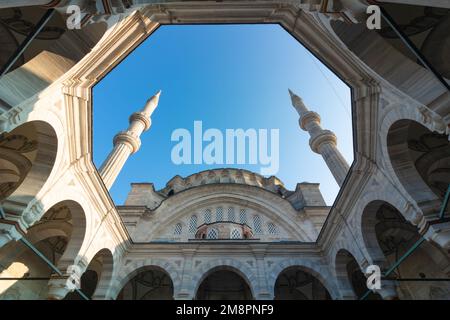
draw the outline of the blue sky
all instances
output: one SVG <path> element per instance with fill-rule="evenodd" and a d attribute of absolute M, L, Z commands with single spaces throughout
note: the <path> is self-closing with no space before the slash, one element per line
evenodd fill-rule
<path fill-rule="evenodd" d="M 199 171 L 220 167 L 225 165 L 174 165 L 171 159 L 171 151 L 177 142 L 171 142 L 171 134 L 175 129 L 184 128 L 193 132 L 194 121 L 202 120 L 204 130 L 215 127 L 225 133 L 225 129 L 279 129 L 280 138 L 280 167 L 277 175 L 288 189 L 294 190 L 297 182 L 318 182 L 327 204 L 332 204 L 338 192 L 338 186 L 321 157 L 309 150 L 309 134 L 298 127 L 298 115 L 292 106 L 288 92 L 288 87 L 302 97 L 308 107 L 321 115 L 323 127 L 334 131 L 338 138 L 338 146 L 350 165 L 353 159 L 350 89 L 279 25 L 186 25 L 161 27 L 98 84 L 94 87 L 94 162 L 98 168 L 111 150 L 113 136 L 118 132 L 127 128 L 130 114 L 141 109 L 148 98 L 161 88 L 162 92 L 158 107 L 152 115 L 152 127 L 141 136 L 142 148 L 130 157 L 110 192 L 117 206 L 123 204 L 133 182 L 153 182 L 158 190 L 163 187 L 175 175 L 186 176 Z M 233 165 L 250 171 L 260 172 L 260 165 Z"/>

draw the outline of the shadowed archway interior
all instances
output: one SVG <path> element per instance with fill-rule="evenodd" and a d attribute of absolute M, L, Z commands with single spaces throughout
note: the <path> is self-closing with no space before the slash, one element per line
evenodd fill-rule
<path fill-rule="evenodd" d="M 252 300 L 251 290 L 245 280 L 235 272 L 230 270 L 218 270 L 211 273 L 203 280 L 198 289 L 196 297 L 197 300 Z"/>

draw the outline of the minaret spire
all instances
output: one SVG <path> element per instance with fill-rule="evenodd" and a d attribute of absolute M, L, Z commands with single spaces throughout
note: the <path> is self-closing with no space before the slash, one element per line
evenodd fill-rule
<path fill-rule="evenodd" d="M 349 166 L 345 159 L 337 148 L 337 139 L 335 135 L 332 131 L 323 129 L 320 123 L 321 120 L 319 114 L 308 109 L 301 98 L 295 94 L 289 89 L 289 91 L 291 98 L 292 104 L 300 116 L 299 123 L 301 128 L 310 134 L 310 138 L 309 143 L 312 150 L 316 153 L 321 154 L 339 186 L 343 184 L 347 173 L 349 169 Z"/>
<path fill-rule="evenodd" d="M 138 151 L 141 144 L 140 135 L 151 127 L 151 116 L 158 104 L 161 91 L 159 91 L 148 100 L 142 110 L 131 115 L 129 119 L 129 126 L 127 130 L 119 132 L 114 138 L 113 141 L 114 148 L 102 164 L 99 171 L 102 178 L 107 188 L 110 189 L 124 165 L 130 155 Z"/>

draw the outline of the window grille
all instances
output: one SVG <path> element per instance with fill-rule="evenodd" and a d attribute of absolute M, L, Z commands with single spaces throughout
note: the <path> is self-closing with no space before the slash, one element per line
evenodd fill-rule
<path fill-rule="evenodd" d="M 212 214 L 210 209 L 206 209 L 204 213 L 204 223 L 208 224 L 211 223 L 212 219 Z"/>
<path fill-rule="evenodd" d="M 196 232 L 197 228 L 197 216 L 193 215 L 192 217 L 191 215 L 189 226 L 189 233 L 191 233 L 191 234 Z"/>
<path fill-rule="evenodd" d="M 239 222 L 242 224 L 247 224 L 247 220 L 246 209 L 240 209 L 239 218 Z"/>
<path fill-rule="evenodd" d="M 231 233 L 231 234 L 230 238 L 233 239 L 239 239 L 243 238 L 241 236 L 241 232 L 237 229 L 233 229 Z"/>
<path fill-rule="evenodd" d="M 228 210 L 228 221 L 233 222 L 235 222 L 235 211 L 233 207 L 229 207 Z"/>
<path fill-rule="evenodd" d="M 277 228 L 275 224 L 271 222 L 270 221 L 267 225 L 269 234 L 273 234 L 274 235 L 278 233 L 278 232 Z"/>
<path fill-rule="evenodd" d="M 261 220 L 260 216 L 259 215 L 255 215 L 253 218 L 254 229 L 255 233 L 260 234 L 262 233 Z"/>
<path fill-rule="evenodd" d="M 210 239 L 218 239 L 218 233 L 217 229 L 213 228 L 208 231 L 208 233 L 207 238 Z"/>
<path fill-rule="evenodd" d="M 223 221 L 223 209 L 222 207 L 218 207 L 216 210 L 216 222 L 220 222 Z"/>
<path fill-rule="evenodd" d="M 181 223 L 177 223 L 174 228 L 174 235 L 180 235 L 182 231 L 182 227 Z"/>

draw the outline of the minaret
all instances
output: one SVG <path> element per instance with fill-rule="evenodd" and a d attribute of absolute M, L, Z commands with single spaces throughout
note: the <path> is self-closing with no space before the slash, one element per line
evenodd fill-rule
<path fill-rule="evenodd" d="M 106 186 L 109 190 L 113 184 L 128 158 L 132 154 L 138 151 L 141 144 L 140 135 L 149 129 L 151 125 L 150 117 L 156 108 L 158 104 L 161 91 L 160 91 L 148 100 L 144 108 L 140 111 L 132 114 L 129 119 L 129 126 L 127 130 L 119 132 L 114 138 L 113 141 L 114 148 L 100 167 L 100 174 Z"/>
<path fill-rule="evenodd" d="M 299 122 L 300 126 L 304 131 L 308 131 L 310 135 L 309 143 L 312 150 L 322 156 L 338 184 L 341 187 L 349 169 L 349 166 L 345 159 L 337 148 L 337 139 L 335 135 L 332 131 L 323 129 L 320 124 L 320 116 L 316 112 L 310 111 L 307 108 L 300 97 L 296 95 L 290 90 L 289 91 L 292 102 L 300 117 Z"/>

